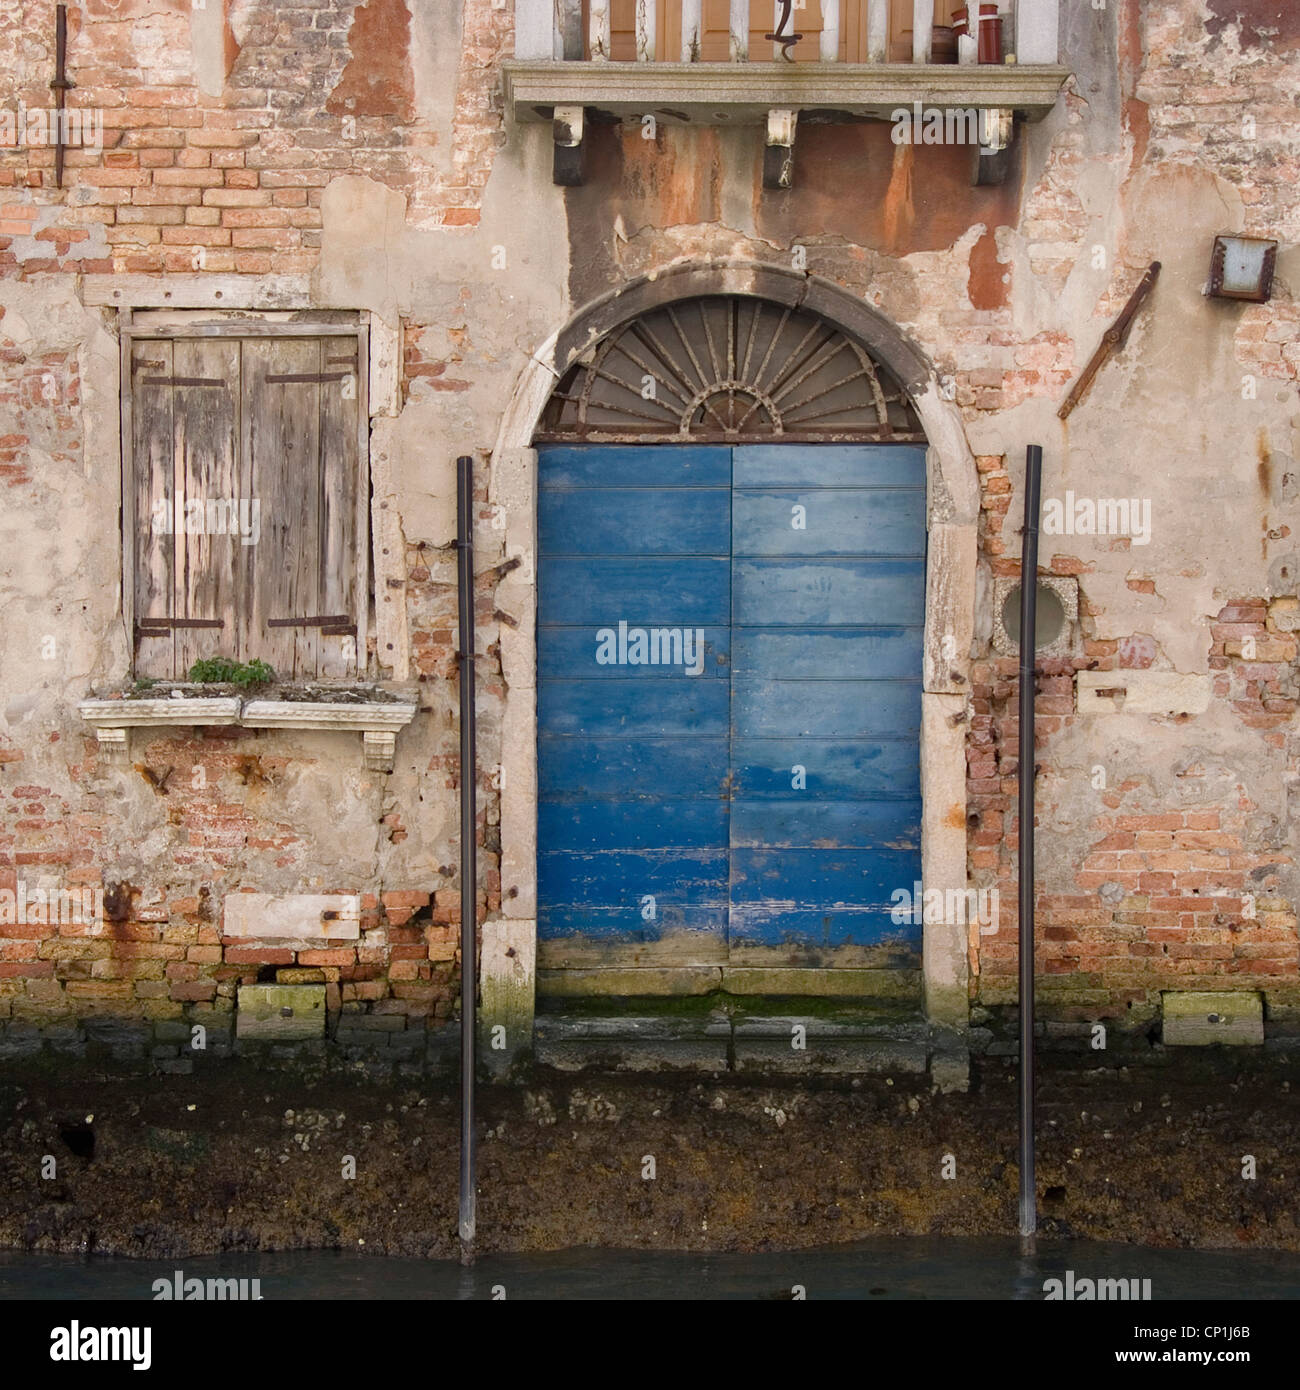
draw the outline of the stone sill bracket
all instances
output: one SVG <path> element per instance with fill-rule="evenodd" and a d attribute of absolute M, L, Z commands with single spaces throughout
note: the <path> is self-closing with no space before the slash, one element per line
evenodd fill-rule
<path fill-rule="evenodd" d="M 416 704 L 378 702 L 359 704 L 296 701 L 244 700 L 239 697 L 130 700 L 86 699 L 77 706 L 81 718 L 95 729 L 101 756 L 108 762 L 122 763 L 128 760 L 128 729 L 145 727 L 244 727 L 361 732 L 365 768 L 389 774 L 394 768 L 396 733 L 415 718 Z"/>
<path fill-rule="evenodd" d="M 775 109 L 768 111 L 762 182 L 764 188 L 771 190 L 785 190 L 793 187 L 793 170 L 794 146 L 798 112 L 793 109 Z"/>

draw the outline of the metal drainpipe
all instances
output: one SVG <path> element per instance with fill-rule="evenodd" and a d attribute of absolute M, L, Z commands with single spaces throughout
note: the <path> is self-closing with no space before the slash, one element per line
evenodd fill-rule
<path fill-rule="evenodd" d="M 473 518 L 473 458 L 461 455 L 457 461 L 458 491 L 458 580 L 459 660 L 461 860 L 460 886 L 461 950 L 461 1107 L 459 1225 L 462 1261 L 470 1261 L 476 1232 L 475 1078 L 477 975 L 476 750 Z"/>
<path fill-rule="evenodd" d="M 1037 568 L 1042 446 L 1027 446 L 1021 569 L 1018 786 L 1019 1027 L 1019 1233 L 1026 1253 L 1032 1253 L 1036 1234 L 1034 1022 L 1034 895 L 1035 675 Z"/>

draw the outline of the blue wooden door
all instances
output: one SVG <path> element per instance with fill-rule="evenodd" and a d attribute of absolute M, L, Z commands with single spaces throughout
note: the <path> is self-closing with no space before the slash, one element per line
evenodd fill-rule
<path fill-rule="evenodd" d="M 728 898 L 730 543 L 730 450 L 726 448 L 587 448 L 545 448 L 540 454 L 538 662 L 539 774 L 538 880 L 540 937 L 652 942 L 677 931 L 697 934 L 700 959 L 724 953 Z"/>
<path fill-rule="evenodd" d="M 538 665 L 539 759 L 539 937 L 643 944 L 674 935 L 678 949 L 703 961 L 770 947 L 806 951 L 919 939 L 919 928 L 890 920 L 890 893 L 919 879 L 919 711 L 924 582 L 924 451 L 917 446 L 549 446 L 540 451 Z"/>
<path fill-rule="evenodd" d="M 919 722 L 925 550 L 925 471 L 921 447 L 760 446 L 736 447 L 733 461 L 731 879 L 729 937 L 734 952 L 753 947 L 836 948 L 919 938 L 919 929 L 891 921 L 891 895 L 920 879 Z"/>

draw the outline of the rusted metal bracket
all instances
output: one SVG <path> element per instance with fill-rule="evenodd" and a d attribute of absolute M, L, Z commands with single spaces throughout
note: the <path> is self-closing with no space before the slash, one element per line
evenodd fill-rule
<path fill-rule="evenodd" d="M 182 376 L 162 376 L 143 378 L 143 384 L 147 386 L 192 387 L 218 387 L 225 388 L 229 386 L 225 380 Z"/>
<path fill-rule="evenodd" d="M 775 108 L 768 112 L 762 183 L 765 189 L 787 190 L 793 186 L 793 151 L 798 114 L 797 109 Z"/>
<path fill-rule="evenodd" d="M 585 112 L 583 106 L 555 106 L 553 121 L 554 156 L 553 161 L 553 183 L 559 186 L 574 187 L 583 185 L 583 151 L 585 128 Z"/>
<path fill-rule="evenodd" d="M 169 636 L 174 629 L 223 629 L 225 620 L 184 617 L 148 617 L 140 620 L 136 625 L 136 637 Z"/>
<path fill-rule="evenodd" d="M 315 616 L 280 618 L 267 618 L 266 625 L 271 628 L 312 627 L 321 629 L 325 635 L 354 635 L 355 629 L 348 615 L 319 615 Z"/>
<path fill-rule="evenodd" d="M 66 133 L 64 115 L 67 91 L 76 86 L 66 75 L 67 4 L 57 4 L 56 9 L 56 73 L 49 86 L 55 93 L 56 114 L 55 149 L 55 183 L 57 188 L 62 188 L 65 156 L 65 139 Z"/>
<path fill-rule="evenodd" d="M 268 374 L 264 379 L 267 384 L 334 384 L 348 379 L 352 374 L 344 372 L 327 372 L 325 373 L 304 373 Z"/>
<path fill-rule="evenodd" d="M 1127 338 L 1137 311 L 1152 288 L 1161 269 L 1161 262 L 1153 261 L 1130 296 L 1124 308 L 1111 326 L 1103 335 L 1102 339 L 1086 366 L 1057 412 L 1060 419 L 1065 420 L 1086 394 L 1099 370 L 1112 353 L 1122 347 Z"/>

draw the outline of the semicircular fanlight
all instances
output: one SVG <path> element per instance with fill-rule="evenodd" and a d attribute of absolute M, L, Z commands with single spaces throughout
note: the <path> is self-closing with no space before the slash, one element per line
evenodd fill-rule
<path fill-rule="evenodd" d="M 570 368 L 547 405 L 538 441 L 581 439 L 601 442 L 654 439 L 728 443 L 783 439 L 814 441 L 861 440 L 923 441 L 924 433 L 910 400 L 895 379 L 844 331 L 816 315 L 757 298 L 717 295 L 663 305 L 625 324 L 596 343 Z"/>

